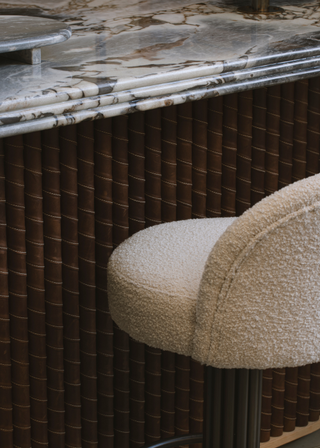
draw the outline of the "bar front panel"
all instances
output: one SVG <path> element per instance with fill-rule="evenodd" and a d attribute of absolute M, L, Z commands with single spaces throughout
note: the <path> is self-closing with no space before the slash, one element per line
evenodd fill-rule
<path fill-rule="evenodd" d="M 108 309 L 106 271 L 108 259 L 114 248 L 135 232 L 158 223 L 184 219 L 223 216 L 237 216 L 267 195 L 295 181 L 319 172 L 320 104 L 320 78 L 293 83 L 108 119 L 3 139 L 0 146 L 0 447 L 136 448 L 161 438 L 202 432 L 204 371 L 201 365 L 189 358 L 153 349 L 133 340 L 113 324 Z M 320 410 L 320 364 L 293 369 L 270 369 L 263 373 L 261 442 L 317 420 Z"/>

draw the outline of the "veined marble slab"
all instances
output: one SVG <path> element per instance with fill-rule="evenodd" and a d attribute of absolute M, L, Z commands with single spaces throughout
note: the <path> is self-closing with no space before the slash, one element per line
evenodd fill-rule
<path fill-rule="evenodd" d="M 10 2 L 0 2 L 0 14 L 32 15 L 47 18 L 57 18 L 73 29 L 73 37 L 68 41 L 42 50 L 43 63 L 39 66 L 30 66 L 0 58 L 0 136 L 36 130 L 36 121 L 42 130 L 46 123 L 47 128 L 62 125 L 76 115 L 80 121 L 85 114 L 91 119 L 97 109 L 103 108 L 103 116 L 131 112 L 140 107 L 153 108 L 168 104 L 176 104 L 196 98 L 225 94 L 257 86 L 320 75 L 320 4 L 318 0 L 276 0 L 273 4 L 282 8 L 278 13 L 268 15 L 243 13 L 245 6 L 250 4 L 251 0 L 36 0 L 29 4 L 24 0 L 10 0 Z"/>

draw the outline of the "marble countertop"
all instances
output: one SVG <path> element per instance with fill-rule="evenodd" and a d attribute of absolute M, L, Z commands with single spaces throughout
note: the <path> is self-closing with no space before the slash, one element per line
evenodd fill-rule
<path fill-rule="evenodd" d="M 320 75 L 320 4 L 318 0 L 277 0 L 270 3 L 279 7 L 279 11 L 268 15 L 250 13 L 246 8 L 252 0 L 34 0 L 28 4 L 28 0 L 10 0 L 10 2 L 0 2 L 0 14 L 11 15 L 27 15 L 60 20 L 72 29 L 73 35 L 67 42 L 42 48 L 42 65 L 30 66 L 0 57 L 0 137 L 50 128 L 102 117 L 113 116 L 198 99 Z"/>

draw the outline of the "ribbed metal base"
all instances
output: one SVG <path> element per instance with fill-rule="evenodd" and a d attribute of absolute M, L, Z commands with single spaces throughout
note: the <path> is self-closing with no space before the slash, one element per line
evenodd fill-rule
<path fill-rule="evenodd" d="M 171 448 L 182 445 L 203 442 L 203 448 L 210 448 L 214 447 L 225 448 L 258 448 L 260 445 L 260 427 L 261 405 L 262 383 L 262 371 L 256 370 L 234 369 L 218 369 L 208 366 L 205 369 L 205 397 L 204 434 L 199 434 L 176 437 L 160 441 L 154 444 L 148 445 L 144 448 Z"/>

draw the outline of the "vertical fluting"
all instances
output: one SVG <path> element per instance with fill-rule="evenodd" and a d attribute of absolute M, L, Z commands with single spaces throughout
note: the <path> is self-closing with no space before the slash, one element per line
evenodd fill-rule
<path fill-rule="evenodd" d="M 192 216 L 192 103 L 187 103 L 178 106 L 177 111 L 178 124 L 177 125 L 177 220 L 190 219 Z"/>
<path fill-rule="evenodd" d="M 262 398 L 261 421 L 261 426 L 260 439 L 261 443 L 265 442 L 270 440 L 271 428 L 272 406 L 272 387 L 273 373 L 272 369 L 268 369 L 263 372 L 262 387 Z"/>
<path fill-rule="evenodd" d="M 144 113 L 139 114 L 133 114 L 129 116 L 128 121 L 129 169 L 128 173 L 129 183 L 129 234 L 132 235 L 145 227 L 145 142 L 144 119 Z M 145 385 L 145 345 L 130 338 L 130 397 L 130 448 L 138 448 L 144 444 L 145 416 L 145 399 L 144 395 Z"/>
<path fill-rule="evenodd" d="M 96 287 L 95 272 L 96 268 L 95 253 L 95 218 L 94 197 L 95 193 L 94 184 L 94 123 L 86 122 L 77 127 L 78 157 L 78 216 L 79 246 L 79 299 L 80 321 L 80 355 L 81 365 L 80 369 L 81 381 L 81 410 L 82 448 L 92 448 L 98 446 L 97 388 L 96 325 Z"/>
<path fill-rule="evenodd" d="M 48 400 L 48 437 L 49 447 L 56 446 L 64 448 L 65 444 L 65 416 L 64 393 L 64 351 L 63 328 L 63 300 L 62 259 L 61 206 L 60 167 L 60 156 L 59 129 L 52 129 L 42 133 L 43 195 L 44 246 L 45 269 L 44 273 L 45 287 L 46 327 L 47 346 L 46 351 L 47 356 Z"/>
<path fill-rule="evenodd" d="M 251 183 L 251 204 L 252 206 L 261 200 L 265 195 L 265 165 L 266 143 L 266 129 L 267 107 L 267 89 L 265 88 L 254 90 L 253 95 L 253 112 L 252 135 L 252 160 Z"/>
<path fill-rule="evenodd" d="M 236 212 L 236 185 L 237 163 L 237 150 L 238 122 L 238 94 L 232 94 L 224 97 L 223 100 L 223 131 L 222 154 L 222 203 L 221 208 L 222 216 L 235 216 Z"/>
<path fill-rule="evenodd" d="M 193 115 L 192 126 L 192 204 L 192 218 L 202 218 L 206 217 L 207 187 L 207 128 L 208 124 L 207 113 L 207 100 L 192 102 L 192 111 Z"/>
<path fill-rule="evenodd" d="M 278 437 L 283 434 L 284 422 L 284 404 L 285 384 L 285 380 L 286 372 L 284 368 L 282 369 L 273 369 L 272 397 L 272 406 L 271 429 L 271 437 Z"/>
<path fill-rule="evenodd" d="M 177 212 L 177 108 L 175 106 L 162 109 L 162 120 L 161 124 L 162 130 L 162 160 L 161 164 L 162 176 L 161 192 L 162 196 L 162 218 L 163 222 L 170 222 L 176 220 Z"/>
<path fill-rule="evenodd" d="M 309 416 L 310 393 L 311 373 L 311 365 L 307 365 L 305 366 L 299 367 L 298 372 L 298 380 L 297 403 L 297 413 L 296 426 L 308 426 Z"/>
<path fill-rule="evenodd" d="M 113 161 L 112 165 L 113 177 L 113 246 L 116 247 L 129 236 L 129 206 L 128 189 L 129 185 L 128 176 L 128 131 L 127 127 L 128 121 L 128 116 L 115 117 L 112 121 L 112 153 Z M 129 446 L 130 428 L 130 399 L 129 382 L 130 378 L 129 369 L 129 336 L 114 325 L 114 422 L 115 448 L 121 448 Z"/>
<path fill-rule="evenodd" d="M 281 99 L 281 86 L 273 86 L 267 89 L 267 105 L 266 128 L 266 142 L 265 165 L 265 194 L 268 195 L 278 190 L 279 166 L 279 156 L 280 134 L 280 121 Z"/>
<path fill-rule="evenodd" d="M 311 365 L 310 376 L 311 381 L 310 382 L 310 393 L 309 414 L 309 421 L 318 421 L 320 413 L 320 362 L 315 364 Z"/>
<path fill-rule="evenodd" d="M 279 168 L 278 189 L 290 184 L 292 181 L 292 169 L 293 159 L 292 161 L 293 145 L 294 119 L 294 83 L 281 85 L 280 127 L 279 157 Z"/>
<path fill-rule="evenodd" d="M 12 401 L 11 364 L 10 333 L 9 298 L 8 278 L 7 247 L 7 228 L 6 205 L 5 180 L 5 164 L 4 141 L 0 139 L 0 446 L 11 448 L 13 447 Z"/>
<path fill-rule="evenodd" d="M 145 213 L 146 227 L 158 224 L 162 222 L 161 209 L 161 127 L 162 122 L 161 117 L 161 110 L 146 111 L 145 118 L 145 177 L 146 181 L 145 188 Z M 145 435 L 146 443 L 151 443 L 157 441 L 161 436 L 161 351 L 157 349 L 146 346 L 145 353 Z"/>
<path fill-rule="evenodd" d="M 294 368 L 286 368 L 285 384 L 284 405 L 284 431 L 292 431 L 295 429 L 296 425 L 297 398 L 298 384 L 298 368 L 296 367 Z"/>
<path fill-rule="evenodd" d="M 67 447 L 81 448 L 81 389 L 80 366 L 80 331 L 79 322 L 80 318 L 79 301 L 79 238 L 78 215 L 78 178 L 77 143 L 77 126 L 69 126 L 60 129 L 60 153 L 61 183 L 62 249 L 63 305 L 64 345 L 64 373 L 65 395 L 65 425 L 66 435 L 65 442 Z"/>
<path fill-rule="evenodd" d="M 96 265 L 96 295 L 97 317 L 97 373 L 98 379 L 97 383 L 98 403 L 97 407 L 98 417 L 98 437 L 99 445 L 114 448 L 114 394 L 113 379 L 114 375 L 113 368 L 113 324 L 109 310 L 107 296 L 107 264 L 113 248 L 113 214 L 112 209 L 113 205 L 112 192 L 113 183 L 112 178 L 112 119 L 95 121 L 94 137 L 95 141 L 94 168 L 95 184 L 95 243 Z"/>
<path fill-rule="evenodd" d="M 30 386 L 29 357 L 28 311 L 27 294 L 26 242 L 25 209 L 25 202 L 24 191 L 25 187 L 24 172 L 24 148 L 22 135 L 5 139 L 6 201 L 8 257 L 9 283 L 9 300 L 11 347 L 11 370 L 13 417 L 13 445 L 22 448 L 31 448 Z"/>
<path fill-rule="evenodd" d="M 208 99 L 208 116 L 207 114 L 208 123 L 207 146 L 208 146 L 207 163 L 207 217 L 216 217 L 221 216 L 221 202 L 222 194 L 221 190 L 222 180 L 222 151 L 223 129 L 223 97 Z"/>
<path fill-rule="evenodd" d="M 252 91 L 243 92 L 238 94 L 238 124 L 237 159 L 237 172 L 236 195 L 236 212 L 238 216 L 240 215 L 250 207 L 251 203 L 251 175 L 252 153 L 252 130 L 253 110 L 252 106 L 253 100 L 253 95 Z"/>
<path fill-rule="evenodd" d="M 47 392 L 46 351 L 46 309 L 45 305 L 44 260 L 43 198 L 42 173 L 42 156 L 41 133 L 27 134 L 24 138 L 25 184 L 26 242 L 26 248 L 28 308 L 29 348 L 30 399 L 31 409 L 31 434 L 32 444 L 35 448 L 48 446 Z"/>
<path fill-rule="evenodd" d="M 294 131 L 293 135 L 292 166 L 292 182 L 306 178 L 306 165 L 307 139 L 308 117 L 308 79 L 304 80 L 298 81 L 295 84 L 294 113 Z"/>
<path fill-rule="evenodd" d="M 316 174 L 319 172 L 319 163 L 320 141 L 320 122 L 319 118 L 320 108 L 320 77 L 309 79 L 308 94 L 308 103 L 307 126 L 307 138 L 306 161 L 306 175 L 308 176 Z"/>

